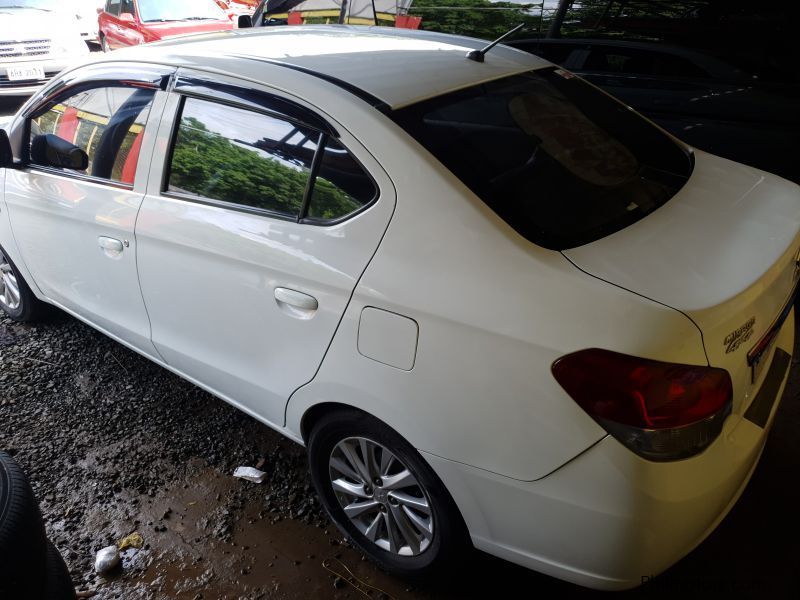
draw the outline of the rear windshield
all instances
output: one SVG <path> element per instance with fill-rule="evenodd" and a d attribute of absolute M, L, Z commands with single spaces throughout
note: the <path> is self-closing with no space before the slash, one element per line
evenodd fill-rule
<path fill-rule="evenodd" d="M 586 244 L 632 224 L 668 201 L 686 183 L 692 168 L 692 156 L 654 126 L 623 105 L 568 72 L 553 67 L 513 76 L 441 96 L 391 113 L 392 118 L 444 164 L 505 221 L 528 240 L 547 248 L 560 250 Z"/>

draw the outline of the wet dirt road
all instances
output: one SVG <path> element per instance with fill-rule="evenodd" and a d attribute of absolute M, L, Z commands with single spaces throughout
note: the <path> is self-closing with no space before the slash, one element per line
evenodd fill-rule
<path fill-rule="evenodd" d="M 66 559 L 78 590 L 94 592 L 96 598 L 450 598 L 548 595 L 587 596 L 596 594 L 477 553 L 461 572 L 424 583 L 402 581 L 381 572 L 352 549 L 322 513 L 307 476 L 305 450 L 243 414 L 60 312 L 49 322 L 28 327 L 0 319 L 0 447 L 12 453 L 28 473 L 41 504 L 49 536 Z M 800 544 L 793 532 L 800 491 L 795 482 L 800 471 L 800 392 L 798 366 L 794 364 L 791 385 L 759 467 L 738 505 L 708 541 L 654 582 L 624 596 L 649 597 L 707 597 L 709 593 L 725 593 L 730 597 L 793 597 L 800 583 L 797 572 Z M 141 533 L 145 546 L 124 551 L 124 570 L 107 580 L 93 574 L 92 563 L 96 551 L 134 532 Z M 261 485 L 231 477 L 238 465 L 258 466 L 269 475 Z"/>

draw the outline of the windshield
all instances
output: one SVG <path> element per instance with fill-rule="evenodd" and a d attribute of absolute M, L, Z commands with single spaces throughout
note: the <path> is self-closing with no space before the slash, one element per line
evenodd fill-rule
<path fill-rule="evenodd" d="M 58 0 L 0 0 L 0 9 L 7 8 L 33 8 L 43 10 L 54 11 L 58 10 L 64 4 Z"/>
<path fill-rule="evenodd" d="M 539 245 L 558 251 L 591 242 L 634 223 L 669 200 L 686 183 L 692 168 L 691 155 L 660 130 L 622 104 L 572 74 L 559 69 L 550 68 L 510 77 L 441 96 L 394 112 L 389 115 L 522 236 Z"/>
<path fill-rule="evenodd" d="M 167 3 L 162 0 L 138 0 L 139 17 L 142 22 L 176 21 L 185 20 L 214 20 L 227 19 L 226 15 L 213 0 L 171 0 Z"/>

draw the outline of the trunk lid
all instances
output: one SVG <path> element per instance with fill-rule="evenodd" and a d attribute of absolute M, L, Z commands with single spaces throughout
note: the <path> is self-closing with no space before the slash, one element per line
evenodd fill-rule
<path fill-rule="evenodd" d="M 698 151 L 694 170 L 689 181 L 670 201 L 645 218 L 622 230 L 587 245 L 563 251 L 566 257 L 587 273 L 684 312 L 695 322 L 702 332 L 709 365 L 729 370 L 734 384 L 734 412 L 742 414 L 759 387 L 774 350 L 770 347 L 754 371 L 748 363 L 747 355 L 770 330 L 789 300 L 798 278 L 798 255 L 800 224 L 800 187 L 771 174 Z"/>

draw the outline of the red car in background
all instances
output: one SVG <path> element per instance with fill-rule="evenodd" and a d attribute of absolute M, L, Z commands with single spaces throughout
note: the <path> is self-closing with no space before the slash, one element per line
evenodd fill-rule
<path fill-rule="evenodd" d="M 107 0 L 103 11 L 99 13 L 99 40 L 104 51 L 156 41 L 183 34 L 228 30 L 234 28 L 233 13 L 224 10 L 213 0 Z"/>

